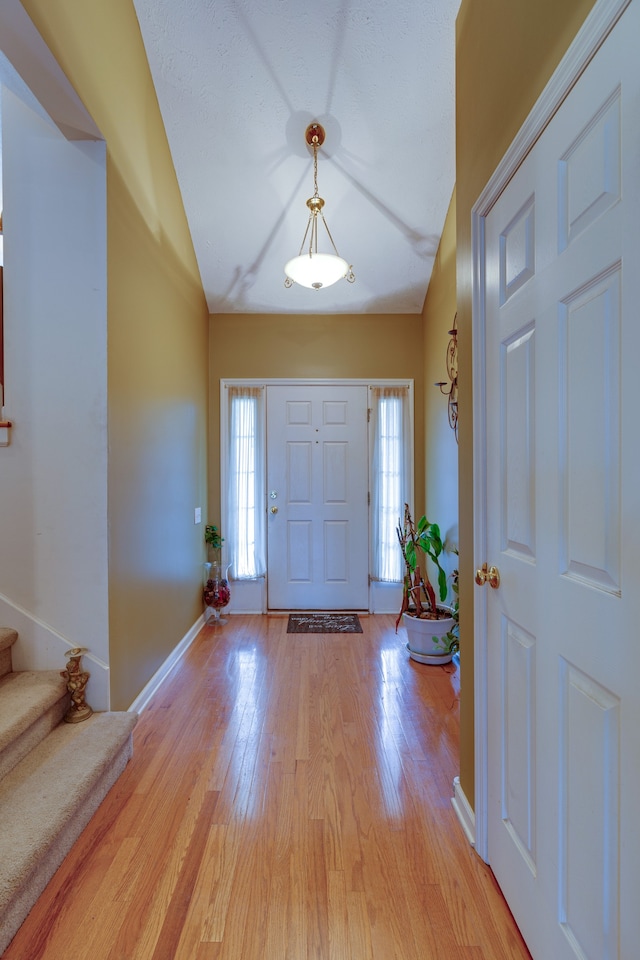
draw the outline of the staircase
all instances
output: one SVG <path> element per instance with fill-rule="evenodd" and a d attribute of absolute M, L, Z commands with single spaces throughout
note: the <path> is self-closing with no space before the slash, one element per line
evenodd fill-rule
<path fill-rule="evenodd" d="M 17 639 L 17 632 L 0 627 L 0 956 L 10 942 L 33 905 L 108 792 L 123 771 L 132 753 L 132 733 L 137 717 L 132 713 L 98 713 L 79 723 L 71 724 L 61 722 L 70 702 L 65 682 L 57 671 L 12 671 L 11 648 Z"/>

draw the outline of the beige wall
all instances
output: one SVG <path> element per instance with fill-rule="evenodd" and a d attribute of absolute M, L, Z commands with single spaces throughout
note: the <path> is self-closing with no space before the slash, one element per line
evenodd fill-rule
<path fill-rule="evenodd" d="M 206 452 L 208 315 L 189 233 L 134 9 L 131 0 L 89 3 L 84 0 L 25 0 L 24 6 L 87 107 L 107 142 L 108 398 L 109 619 L 112 708 L 126 708 L 201 614 L 201 563 L 204 558 L 203 527 L 194 525 L 194 507 L 201 506 L 206 515 Z"/>
<path fill-rule="evenodd" d="M 471 312 L 471 209 L 592 6 L 594 0 L 538 0 L 534 3 L 510 0 L 462 0 L 457 20 L 456 67 L 457 294 L 460 355 L 460 592 L 460 623 L 465 645 L 465 667 L 462 673 L 461 710 L 461 783 L 467 798 L 473 803 L 475 785 L 474 781 L 473 674 L 472 655 L 474 568 L 473 541 L 473 476 Z"/>
<path fill-rule="evenodd" d="M 277 315 L 244 315 L 228 314 L 210 317 L 210 369 L 211 383 L 210 416 L 210 485 L 211 523 L 220 517 L 219 450 L 219 382 L 221 378 L 412 378 L 415 383 L 416 449 L 415 453 L 416 473 L 415 477 L 416 509 L 423 510 L 424 462 L 423 366 L 421 361 L 423 336 L 421 317 L 416 315 Z"/>
<path fill-rule="evenodd" d="M 448 382 L 446 358 L 456 311 L 456 195 L 454 191 L 447 214 L 423 310 L 424 333 L 425 427 L 425 497 L 427 516 L 439 524 L 449 546 L 458 545 L 458 448 L 454 434 L 449 425 L 447 399 L 434 384 L 441 381 Z"/>
<path fill-rule="evenodd" d="M 441 563 L 450 576 L 459 563 L 453 550 L 459 546 L 458 505 L 458 447 L 454 433 L 449 424 L 447 399 L 434 384 L 441 381 L 448 382 L 446 358 L 456 311 L 456 193 L 454 189 L 446 217 L 422 313 L 424 336 L 423 362 L 424 374 L 424 420 L 425 424 L 424 447 L 424 462 L 426 515 L 430 521 L 438 523 L 445 545 L 445 555 Z M 463 643 L 461 650 L 461 673 L 466 671 L 466 655 Z"/>

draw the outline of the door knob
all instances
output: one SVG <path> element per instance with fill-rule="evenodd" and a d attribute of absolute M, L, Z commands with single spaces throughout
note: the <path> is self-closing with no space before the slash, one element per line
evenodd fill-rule
<path fill-rule="evenodd" d="M 486 583 L 487 575 L 487 563 L 485 562 L 481 567 L 476 569 L 475 579 L 476 585 L 482 586 Z"/>
<path fill-rule="evenodd" d="M 500 576 L 498 568 L 493 565 L 490 568 L 485 561 L 482 566 L 476 570 L 475 579 L 476 584 L 483 586 L 487 581 L 492 589 L 498 589 L 500 582 Z"/>
<path fill-rule="evenodd" d="M 278 513 L 278 507 L 274 505 L 270 509 L 271 514 L 275 514 L 274 515 Z"/>

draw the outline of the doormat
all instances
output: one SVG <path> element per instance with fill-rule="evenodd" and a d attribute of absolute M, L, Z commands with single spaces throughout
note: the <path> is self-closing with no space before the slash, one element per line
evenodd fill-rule
<path fill-rule="evenodd" d="M 302 614 L 290 614 L 288 620 L 287 633 L 296 633 L 300 634 L 313 633 L 363 633 L 358 614 L 338 614 L 304 613 Z"/>

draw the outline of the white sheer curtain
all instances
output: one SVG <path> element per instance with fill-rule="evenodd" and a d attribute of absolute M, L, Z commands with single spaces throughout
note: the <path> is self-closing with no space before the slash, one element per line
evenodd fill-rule
<path fill-rule="evenodd" d="M 401 581 L 404 573 L 396 528 L 403 515 L 405 502 L 409 499 L 410 433 L 409 387 L 372 386 L 371 391 L 371 409 L 373 441 L 372 470 L 372 579 L 382 581 Z"/>
<path fill-rule="evenodd" d="M 264 387 L 229 386 L 229 455 L 227 533 L 227 545 L 231 565 L 230 576 L 234 579 L 254 579 L 266 573 L 265 544 L 265 487 Z"/>

